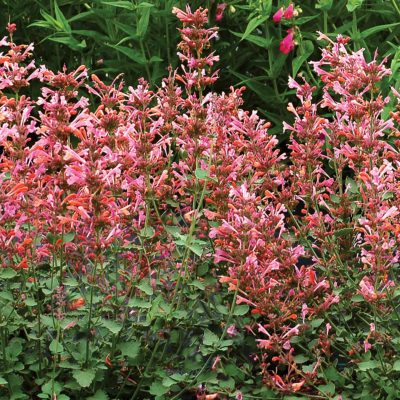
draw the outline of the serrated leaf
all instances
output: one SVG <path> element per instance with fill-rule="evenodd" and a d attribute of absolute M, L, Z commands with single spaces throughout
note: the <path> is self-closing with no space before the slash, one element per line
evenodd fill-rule
<path fill-rule="evenodd" d="M 203 249 L 200 245 L 196 243 L 193 243 L 188 246 L 188 247 L 190 250 L 198 256 L 201 257 L 203 253 Z"/>
<path fill-rule="evenodd" d="M 123 325 L 113 320 L 108 320 L 104 319 L 101 321 L 101 325 L 106 328 L 112 333 L 114 334 L 118 334 L 121 330 Z"/>
<path fill-rule="evenodd" d="M 29 307 L 32 307 L 37 305 L 37 303 L 34 298 L 30 298 L 30 297 L 25 300 L 25 305 Z"/>
<path fill-rule="evenodd" d="M 89 387 L 93 381 L 95 377 L 95 371 L 90 369 L 88 370 L 73 370 L 72 375 L 76 381 L 80 386 L 81 387 L 86 388 L 84 387 Z"/>
<path fill-rule="evenodd" d="M 379 366 L 379 364 L 377 361 L 373 360 L 369 360 L 369 361 L 360 362 L 357 366 L 358 366 L 358 370 L 359 369 L 362 371 L 366 371 L 372 369 L 373 369 Z"/>
<path fill-rule="evenodd" d="M 198 280 L 196 280 L 194 281 L 189 283 L 188 285 L 190 286 L 194 286 L 201 290 L 204 290 L 205 288 L 205 287 L 204 283 Z"/>
<path fill-rule="evenodd" d="M 139 353 L 140 347 L 140 342 L 134 341 L 130 341 L 130 342 L 119 343 L 118 347 L 120 350 L 122 355 L 133 359 L 137 357 Z"/>
<path fill-rule="evenodd" d="M 75 233 L 74 232 L 70 232 L 62 235 L 63 239 L 62 241 L 64 245 L 66 243 L 72 242 L 75 237 Z"/>
<path fill-rule="evenodd" d="M 398 360 L 396 360 L 393 365 L 392 369 L 395 371 L 400 371 L 400 359 Z"/>
<path fill-rule="evenodd" d="M 238 316 L 242 316 L 248 313 L 249 311 L 249 306 L 247 305 L 236 305 L 234 309 L 233 315 Z"/>
<path fill-rule="evenodd" d="M 212 346 L 217 344 L 219 341 L 219 337 L 208 329 L 206 329 L 204 333 L 203 340 L 203 344 L 208 346 Z"/>
<path fill-rule="evenodd" d="M 102 390 L 98 389 L 100 390 L 95 391 L 97 392 L 92 396 L 89 397 L 85 400 L 109 400 L 109 398 L 107 394 Z"/>
<path fill-rule="evenodd" d="M 331 395 L 335 394 L 335 386 L 332 382 L 329 383 L 325 385 L 320 385 L 318 386 L 318 390 L 326 395 Z"/>
<path fill-rule="evenodd" d="M 294 360 L 297 364 L 301 364 L 307 362 L 309 359 L 310 358 L 302 354 L 300 354 L 295 356 L 294 355 Z"/>
<path fill-rule="evenodd" d="M 169 390 L 169 388 L 164 386 L 162 383 L 163 382 L 153 382 L 150 387 L 150 394 L 154 396 L 162 396 L 168 392 Z"/>
<path fill-rule="evenodd" d="M 147 238 L 149 239 L 154 237 L 155 233 L 155 229 L 150 226 L 148 226 L 142 229 L 141 228 L 140 234 L 142 237 Z"/>
<path fill-rule="evenodd" d="M 208 178 L 209 176 L 209 174 L 207 170 L 204 170 L 200 168 L 197 168 L 195 171 L 195 175 L 197 179 L 199 179 L 203 180 Z"/>
<path fill-rule="evenodd" d="M 14 278 L 17 274 L 18 273 L 14 270 L 10 268 L 0 268 L 0 278 L 3 279 L 10 279 Z"/>
<path fill-rule="evenodd" d="M 49 346 L 49 350 L 54 354 L 58 354 L 63 352 L 64 350 L 63 346 L 62 345 L 58 340 L 54 339 L 50 344 Z"/>
<path fill-rule="evenodd" d="M 79 286 L 79 282 L 74 278 L 70 277 L 63 280 L 63 285 L 72 287 L 76 287 Z"/>
<path fill-rule="evenodd" d="M 151 295 L 153 294 L 153 289 L 150 284 L 149 280 L 145 279 L 147 280 L 143 280 L 137 285 L 137 289 L 138 288 L 146 294 L 150 296 Z"/>

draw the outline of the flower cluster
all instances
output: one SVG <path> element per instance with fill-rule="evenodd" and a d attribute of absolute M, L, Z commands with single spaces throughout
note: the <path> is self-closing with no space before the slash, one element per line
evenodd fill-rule
<path fill-rule="evenodd" d="M 296 90 L 298 105 L 288 104 L 294 122 L 283 126 L 290 134 L 286 155 L 278 149 L 278 139 L 267 132 L 270 125 L 253 112 L 242 110 L 242 89 L 231 88 L 228 93 L 216 94 L 209 89 L 219 76 L 212 68 L 219 57 L 208 50 L 218 29 L 204 27 L 208 20 L 207 10 L 192 11 L 188 5 L 185 10 L 173 9 L 183 26 L 178 47 L 182 69 L 170 72 L 155 93 L 142 78 L 136 87 L 126 87 L 120 76 L 108 85 L 81 66 L 73 71 L 54 72 L 29 60 L 34 46 L 17 45 L 12 41 L 13 25 L 8 25 L 9 36 L 0 41 L 4 51 L 0 56 L 0 207 L 0 259 L 2 266 L 23 277 L 34 287 L 37 283 L 39 269 L 48 270 L 51 282 L 50 298 L 44 301 L 28 318 L 54 307 L 53 321 L 63 319 L 66 314 L 88 307 L 87 327 L 86 368 L 92 342 L 96 340 L 96 327 L 92 322 L 95 303 L 102 322 L 109 325 L 110 314 L 122 324 L 113 333 L 123 329 L 126 320 L 139 313 L 124 307 L 139 293 L 161 290 L 157 302 L 165 301 L 165 319 L 157 319 L 159 337 L 168 336 L 177 306 L 182 300 L 180 292 L 203 264 L 211 267 L 215 293 L 224 290 L 233 295 L 232 307 L 222 337 L 212 345 L 220 345 L 225 334 L 229 335 L 228 348 L 242 333 L 230 319 L 237 304 L 248 311 L 247 333 L 255 338 L 252 354 L 265 385 L 285 393 L 318 394 L 317 386 L 327 382 L 322 367 L 345 356 L 351 364 L 358 364 L 363 354 L 380 350 L 390 357 L 394 350 L 388 333 L 379 325 L 398 311 L 393 301 L 398 292 L 400 167 L 399 142 L 400 107 L 385 119 L 382 112 L 390 100 L 380 95 L 380 81 L 391 72 L 375 59 L 367 63 L 362 50 L 350 54 L 341 35 L 334 42 L 321 33 L 320 39 L 329 42 L 313 69 L 323 84 L 322 101 L 314 100 L 315 86 L 289 78 L 289 87 Z M 274 15 L 274 21 L 289 20 L 296 14 L 292 3 Z M 33 81 L 42 87 L 38 99 L 27 98 L 23 91 Z M 294 30 L 290 29 L 280 48 L 286 54 L 294 49 Z M 67 289 L 66 277 L 81 279 L 82 288 Z M 355 328 L 344 330 L 351 322 L 344 318 L 348 309 L 354 312 Z M 114 297 L 119 300 L 110 313 L 102 308 Z M 218 354 L 210 370 L 218 370 L 222 358 Z M 202 385 L 198 396 L 213 398 Z M 74 327 L 77 321 L 69 321 L 64 330 Z M 125 381 L 134 381 L 125 369 Z M 107 355 L 107 369 L 114 365 Z M 142 286 L 145 278 L 151 286 Z"/>

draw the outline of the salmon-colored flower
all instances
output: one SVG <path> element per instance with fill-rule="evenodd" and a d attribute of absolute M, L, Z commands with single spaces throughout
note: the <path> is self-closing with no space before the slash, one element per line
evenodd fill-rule
<path fill-rule="evenodd" d="M 71 302 L 68 307 L 71 310 L 75 310 L 79 308 L 80 308 L 85 305 L 85 299 L 81 297 Z"/>

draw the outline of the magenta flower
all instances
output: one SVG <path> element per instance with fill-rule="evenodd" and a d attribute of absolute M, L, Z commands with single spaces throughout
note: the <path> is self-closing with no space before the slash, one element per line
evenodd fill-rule
<path fill-rule="evenodd" d="M 284 54 L 288 54 L 293 50 L 294 50 L 295 45 L 294 40 L 294 34 L 293 29 L 289 29 L 285 38 L 281 41 L 279 49 Z"/>
<path fill-rule="evenodd" d="M 222 20 L 224 11 L 227 5 L 226 3 L 221 3 L 217 5 L 216 13 L 215 16 L 215 20 L 218 22 Z"/>
<path fill-rule="evenodd" d="M 283 17 L 288 20 L 292 19 L 294 15 L 294 6 L 292 2 L 286 9 L 284 12 Z"/>
<path fill-rule="evenodd" d="M 284 12 L 283 8 L 280 8 L 273 16 L 273 22 L 278 23 L 280 23 L 284 14 Z"/>

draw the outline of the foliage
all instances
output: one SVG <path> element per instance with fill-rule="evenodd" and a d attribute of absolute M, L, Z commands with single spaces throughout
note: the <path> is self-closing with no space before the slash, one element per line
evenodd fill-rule
<path fill-rule="evenodd" d="M 186 10 L 172 9 L 183 25 L 178 50 L 180 69 L 170 70 L 154 92 L 144 79 L 126 89 L 120 76 L 107 83 L 83 67 L 56 72 L 31 60 L 33 45 L 16 45 L 16 25 L 7 24 L 9 35 L 0 41 L 3 51 L 0 58 L 0 146 L 0 263 L 0 399 L 147 399 L 215 398 L 302 399 L 396 399 L 399 391 L 399 293 L 399 152 L 400 94 L 395 90 L 386 98 L 387 87 L 396 80 L 383 61 L 368 60 L 367 50 L 349 51 L 349 39 L 339 34 L 335 40 L 321 32 L 318 39 L 327 42 L 320 60 L 312 63 L 317 85 L 289 78 L 289 88 L 297 94 L 297 101 L 286 106 L 294 121 L 282 124 L 289 133 L 287 150 L 283 153 L 268 124 L 255 113 L 242 110 L 242 88 L 220 93 L 210 90 L 219 79 L 213 65 L 220 59 L 209 47 L 217 37 L 217 28 L 206 28 L 207 10 L 192 11 L 187 5 Z M 295 8 L 288 5 L 273 18 L 278 22 L 295 18 Z M 30 96 L 32 86 L 40 90 L 40 96 Z"/>
<path fill-rule="evenodd" d="M 189 3 L 195 8 L 201 6 L 210 9 L 209 23 L 220 26 L 219 37 L 214 46 L 217 52 L 225 55 L 220 65 L 223 73 L 216 86 L 216 90 L 224 90 L 231 85 L 248 87 L 244 97 L 248 109 L 256 109 L 272 123 L 271 133 L 278 134 L 280 141 L 286 141 L 287 136 L 282 135 L 282 121 L 291 117 L 286 110 L 286 103 L 292 99 L 293 91 L 287 88 L 287 78 L 289 74 L 295 76 L 300 73 L 310 79 L 314 79 L 306 61 L 317 59 L 319 54 L 317 36 L 317 31 L 325 33 L 332 39 L 339 34 L 351 36 L 353 49 L 365 48 L 366 59 L 371 61 L 377 47 L 382 56 L 388 56 L 393 64 L 392 86 L 399 86 L 399 65 L 400 8 L 395 0 L 356 1 L 350 0 L 306 0 L 291 2 L 287 0 L 233 0 L 228 2 L 195 0 Z M 36 52 L 36 58 L 52 70 L 61 70 L 64 64 L 76 69 L 81 64 L 89 66 L 92 72 L 109 84 L 118 73 L 124 73 L 126 81 L 133 82 L 144 75 L 153 90 L 171 63 L 176 67 L 174 50 L 178 39 L 176 24 L 171 15 L 172 6 L 184 7 L 185 2 L 181 0 L 149 1 L 136 0 L 122 1 L 99 0 L 93 1 L 59 0 L 35 0 L 27 9 L 25 0 L 2 0 L 7 10 L 0 19 L 1 27 L 11 20 L 17 23 L 21 30 L 17 32 L 16 41 L 45 43 Z M 287 14 L 279 20 L 271 18 L 281 9 Z M 285 37 L 289 47 L 281 46 Z M 312 81 L 315 86 L 320 87 L 318 81 Z M 217 8 L 226 3 L 226 8 Z M 287 54 L 281 52 L 286 48 Z"/>

